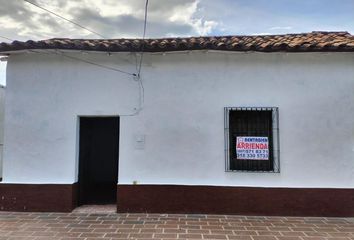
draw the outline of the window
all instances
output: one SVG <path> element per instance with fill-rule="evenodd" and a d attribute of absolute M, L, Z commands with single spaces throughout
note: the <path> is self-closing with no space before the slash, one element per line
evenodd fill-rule
<path fill-rule="evenodd" d="M 226 162 L 226 171 L 240 171 L 263 172 L 280 172 L 279 159 L 279 137 L 278 108 L 274 107 L 266 108 L 229 108 L 225 108 L 225 152 Z"/>

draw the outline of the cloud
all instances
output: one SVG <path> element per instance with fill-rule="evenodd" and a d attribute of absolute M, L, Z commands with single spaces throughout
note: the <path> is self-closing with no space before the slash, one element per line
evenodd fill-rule
<path fill-rule="evenodd" d="M 288 26 L 276 26 L 269 28 L 269 30 L 290 30 L 294 27 Z"/>
<path fill-rule="evenodd" d="M 334 4 L 332 0 L 309 0 L 305 1 L 283 0 L 254 0 L 250 1 L 236 0 L 201 0 L 199 10 L 196 15 L 215 20 L 219 23 L 213 31 L 217 34 L 224 35 L 243 34 L 247 35 L 255 33 L 265 33 L 274 34 L 295 33 L 308 32 L 316 30 L 329 30 L 327 31 L 344 30 L 354 33 L 354 13 L 354 0 L 340 0 L 341 4 Z"/>
<path fill-rule="evenodd" d="M 76 1 L 54 0 L 50 1 L 40 0 L 31 0 L 37 4 L 59 14 L 101 34 L 108 38 L 131 38 L 142 37 L 144 16 L 145 0 L 86 0 Z M 100 38 L 89 32 L 52 15 L 42 10 L 22 1 L 16 1 L 0 0 L 1 7 L 0 12 L 0 23 L 2 27 L 1 34 L 5 35 L 14 39 L 24 40 L 27 39 L 39 39 L 59 37 L 82 38 Z M 197 15 L 201 5 L 198 0 L 153 0 L 149 2 L 147 37 L 179 36 L 206 35 L 210 34 L 218 26 L 218 22 L 213 19 L 208 19 Z"/>
<path fill-rule="evenodd" d="M 149 0 L 147 37 L 217 35 L 250 34 L 260 33 L 273 34 L 278 34 L 294 32 L 307 32 L 315 30 L 346 30 L 354 33 L 353 23 L 354 0 L 342 0 L 340 4 L 330 4 L 332 0 L 311 0 L 307 1 L 275 0 L 270 1 L 264 0 L 240 1 L 232 0 Z M 109 38 L 133 38 L 142 37 L 145 0 L 83 0 L 77 1 L 55 0 L 30 0 L 65 17 L 81 24 Z M 81 38 L 100 38 L 93 34 L 20 0 L 0 0 L 0 34 L 15 39 L 21 40 L 34 39 L 34 40 L 58 37 Z"/>

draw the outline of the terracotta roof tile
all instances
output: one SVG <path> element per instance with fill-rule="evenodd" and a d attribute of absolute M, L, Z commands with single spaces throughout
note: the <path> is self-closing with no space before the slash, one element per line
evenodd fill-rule
<path fill-rule="evenodd" d="M 0 53 L 4 53 L 14 51 L 32 49 L 50 49 L 73 50 L 96 51 L 121 52 L 138 52 L 142 50 L 149 52 L 177 51 L 190 50 L 212 50 L 235 51 L 283 52 L 316 52 L 320 51 L 331 52 L 354 52 L 354 36 L 346 32 L 310 32 L 312 33 L 274 35 L 242 36 L 200 37 L 174 38 L 148 39 L 74 39 L 60 38 L 37 41 L 30 40 L 25 42 L 15 41 L 11 43 L 0 43 Z"/>

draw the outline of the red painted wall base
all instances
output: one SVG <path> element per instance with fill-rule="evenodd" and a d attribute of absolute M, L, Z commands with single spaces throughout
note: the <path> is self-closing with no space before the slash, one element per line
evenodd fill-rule
<path fill-rule="evenodd" d="M 246 215 L 293 216 L 321 216 L 344 217 L 354 217 L 354 189 L 335 189 L 305 188 L 269 188 L 245 187 L 194 186 L 172 185 L 118 185 L 117 197 L 118 201 L 117 206 L 118 212 L 177 213 L 229 214 Z"/>
<path fill-rule="evenodd" d="M 71 212 L 76 207 L 77 197 L 77 184 L 0 184 L 0 211 L 23 211 L 46 212 Z"/>
<path fill-rule="evenodd" d="M 246 215 L 293 216 L 320 216 L 343 217 L 354 217 L 354 189 L 287 188 L 230 187 L 214 186 L 156 185 L 117 185 L 117 212 L 180 213 L 230 214 Z M 77 184 L 9 184 L 1 183 L 0 188 L 0 210 L 5 211 L 63 212 L 70 212 L 77 206 Z"/>

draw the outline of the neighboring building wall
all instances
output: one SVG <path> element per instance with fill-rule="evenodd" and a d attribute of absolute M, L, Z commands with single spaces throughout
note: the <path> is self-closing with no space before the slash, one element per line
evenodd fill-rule
<path fill-rule="evenodd" d="M 2 179 L 2 169 L 3 155 L 4 131 L 4 123 L 5 105 L 5 87 L 0 85 L 0 179 Z"/>
<path fill-rule="evenodd" d="M 354 67 L 354 55 L 350 53 L 245 53 L 193 52 L 187 53 L 145 54 L 142 75 L 145 91 L 144 109 L 136 116 L 122 116 L 134 112 L 133 108 L 138 106 L 138 83 L 130 76 L 52 55 L 11 55 L 8 63 L 3 182 L 12 183 L 73 183 L 77 181 L 78 126 L 77 115 L 121 115 L 119 170 L 119 184 L 132 184 L 134 180 L 139 184 L 162 184 L 195 185 L 278 187 L 354 188 Z M 255 173 L 225 172 L 224 143 L 224 107 L 232 106 L 279 106 L 281 173 Z M 135 57 L 124 53 L 111 56 L 103 54 L 78 55 L 91 61 L 116 67 L 131 72 L 135 71 Z M 145 149 L 135 149 L 136 135 L 145 135 Z"/>

